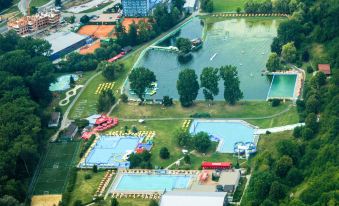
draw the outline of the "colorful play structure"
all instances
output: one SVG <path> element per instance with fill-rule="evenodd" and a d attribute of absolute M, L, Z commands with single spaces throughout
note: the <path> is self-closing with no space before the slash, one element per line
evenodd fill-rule
<path fill-rule="evenodd" d="M 92 130 L 96 132 L 101 132 L 109 129 L 113 127 L 118 125 L 119 121 L 118 122 L 118 118 L 112 118 L 106 115 L 101 115 L 101 117 L 96 120 L 94 129 Z"/>
<path fill-rule="evenodd" d="M 252 154 L 256 153 L 256 145 L 252 142 L 245 142 L 247 143 L 241 142 L 236 142 L 234 145 L 234 153 L 238 155 L 238 157 L 245 157 L 246 159 Z"/>
<path fill-rule="evenodd" d="M 109 90 L 113 90 L 114 85 L 115 83 L 113 82 L 109 82 L 111 83 L 105 83 L 99 84 L 95 92 L 96 95 L 99 94 L 104 91 Z"/>
<path fill-rule="evenodd" d="M 230 162 L 202 162 L 201 166 L 203 170 L 204 169 L 222 169 L 220 170 L 231 169 L 232 167 L 232 163 Z"/>

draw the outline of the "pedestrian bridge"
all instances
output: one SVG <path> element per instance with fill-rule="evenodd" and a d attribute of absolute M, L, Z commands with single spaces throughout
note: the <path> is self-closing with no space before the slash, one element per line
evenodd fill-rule
<path fill-rule="evenodd" d="M 162 46 L 156 46 L 154 45 L 149 47 L 152 49 L 157 50 L 170 51 L 175 52 L 179 52 L 179 49 L 177 47 L 173 46 L 164 47 Z"/>

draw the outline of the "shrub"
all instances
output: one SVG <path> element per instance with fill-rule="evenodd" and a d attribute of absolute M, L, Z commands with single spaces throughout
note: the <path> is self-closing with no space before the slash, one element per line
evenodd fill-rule
<path fill-rule="evenodd" d="M 189 155 L 187 153 L 184 157 L 184 162 L 187 164 L 191 164 L 191 159 Z"/>
<path fill-rule="evenodd" d="M 163 105 L 167 107 L 170 106 L 174 105 L 173 104 L 173 99 L 168 96 L 164 96 L 162 102 Z"/>
<path fill-rule="evenodd" d="M 119 204 L 118 200 L 116 198 L 112 198 L 111 201 L 111 206 L 118 206 Z"/>
<path fill-rule="evenodd" d="M 212 116 L 208 113 L 196 113 L 192 115 L 190 115 L 190 117 L 195 118 L 209 118 Z"/>
<path fill-rule="evenodd" d="M 281 100 L 277 99 L 273 99 L 271 103 L 272 107 L 276 107 L 280 105 Z"/>
<path fill-rule="evenodd" d="M 128 101 L 128 97 L 124 92 L 122 95 L 121 93 L 120 99 L 123 103 L 127 103 Z"/>
<path fill-rule="evenodd" d="M 209 148 L 211 145 L 211 141 L 208 134 L 204 132 L 198 132 L 193 138 L 193 143 L 194 147 L 198 152 L 203 153 L 207 152 Z"/>
<path fill-rule="evenodd" d="M 92 178 L 92 175 L 90 174 L 86 174 L 84 178 L 86 179 L 84 180 L 88 180 Z"/>
<path fill-rule="evenodd" d="M 97 165 L 93 165 L 93 168 L 92 169 L 94 173 L 97 173 L 98 171 L 98 169 Z"/>
<path fill-rule="evenodd" d="M 73 205 L 76 206 L 82 206 L 82 201 L 80 200 L 76 200 Z"/>
<path fill-rule="evenodd" d="M 166 147 L 162 147 L 160 150 L 160 157 L 163 159 L 168 159 L 170 156 L 170 154 L 167 148 Z"/>
<path fill-rule="evenodd" d="M 157 201 L 153 200 L 151 200 L 149 204 L 149 206 L 158 206 L 159 205 Z"/>
<path fill-rule="evenodd" d="M 293 131 L 293 136 L 296 138 L 300 138 L 302 135 L 302 131 L 303 127 L 299 126 L 297 127 L 295 127 Z"/>
<path fill-rule="evenodd" d="M 314 70 L 313 69 L 311 66 L 308 66 L 306 70 L 308 74 L 309 73 L 313 73 Z"/>
<path fill-rule="evenodd" d="M 137 133 L 138 131 L 137 127 L 135 126 L 133 126 L 131 130 L 133 133 Z"/>

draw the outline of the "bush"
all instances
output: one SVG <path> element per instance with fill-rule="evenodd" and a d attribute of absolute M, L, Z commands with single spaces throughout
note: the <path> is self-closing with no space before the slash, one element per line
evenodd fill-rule
<path fill-rule="evenodd" d="M 151 200 L 149 204 L 149 206 L 158 206 L 159 205 L 157 201 L 153 200 Z"/>
<path fill-rule="evenodd" d="M 131 130 L 133 133 L 137 133 L 138 131 L 137 127 L 135 126 L 133 126 Z"/>
<path fill-rule="evenodd" d="M 118 200 L 116 198 L 112 198 L 111 201 L 111 206 L 118 206 L 119 204 Z"/>
<path fill-rule="evenodd" d="M 164 96 L 162 102 L 163 105 L 167 107 L 170 106 L 174 105 L 173 104 L 173 99 L 168 96 Z"/>
<path fill-rule="evenodd" d="M 313 73 L 314 71 L 312 67 L 310 66 L 308 66 L 306 70 L 308 74 L 309 73 Z"/>
<path fill-rule="evenodd" d="M 302 137 L 302 133 L 303 127 L 299 126 L 297 127 L 295 127 L 293 131 L 293 135 L 295 138 L 299 138 Z"/>
<path fill-rule="evenodd" d="M 160 157 L 163 159 L 168 159 L 170 156 L 170 154 L 167 148 L 166 147 L 162 147 L 160 150 Z"/>
<path fill-rule="evenodd" d="M 123 103 L 127 103 L 128 101 L 128 96 L 124 93 L 120 95 L 120 99 Z"/>
<path fill-rule="evenodd" d="M 282 100 L 277 99 L 273 99 L 271 103 L 272 107 L 276 107 L 280 105 L 281 101 Z"/>
<path fill-rule="evenodd" d="M 204 132 L 198 132 L 193 138 L 193 143 L 194 147 L 198 152 L 203 153 L 207 152 L 209 148 L 211 145 L 211 141 L 208 134 Z"/>
<path fill-rule="evenodd" d="M 209 118 L 212 116 L 208 113 L 196 113 L 192 115 L 189 116 L 192 118 Z"/>
<path fill-rule="evenodd" d="M 93 165 L 93 168 L 92 169 L 94 173 L 97 173 L 98 171 L 98 169 L 97 165 Z"/>
<path fill-rule="evenodd" d="M 76 200 L 73 205 L 76 206 L 82 206 L 82 201 L 80 200 Z"/>
<path fill-rule="evenodd" d="M 90 174 L 86 174 L 84 178 L 86 179 L 84 180 L 88 180 L 92 178 L 92 175 Z"/>
<path fill-rule="evenodd" d="M 189 155 L 187 153 L 184 157 L 184 162 L 187 164 L 191 164 L 191 159 Z"/>
<path fill-rule="evenodd" d="M 302 134 L 303 139 L 308 140 L 309 140 L 313 138 L 314 134 L 313 130 L 307 127 L 303 129 Z"/>

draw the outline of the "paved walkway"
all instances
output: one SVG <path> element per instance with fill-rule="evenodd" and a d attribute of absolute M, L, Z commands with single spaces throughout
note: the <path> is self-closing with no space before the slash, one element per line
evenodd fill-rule
<path fill-rule="evenodd" d="M 280 132 L 293 130 L 294 128 L 299 126 L 303 126 L 306 124 L 304 123 L 298 123 L 296 124 L 287 125 L 283 126 L 270 128 L 262 129 L 258 129 L 255 134 L 258 135 L 262 134 L 266 134 L 267 130 L 268 131 L 272 133 L 276 133 Z"/>

